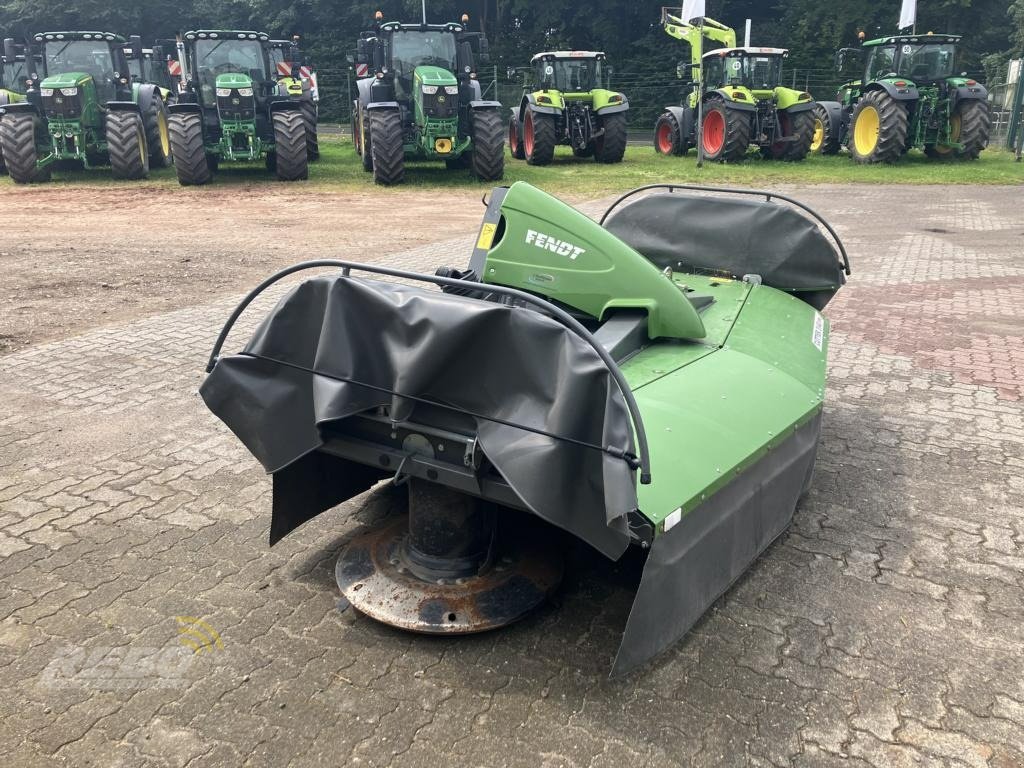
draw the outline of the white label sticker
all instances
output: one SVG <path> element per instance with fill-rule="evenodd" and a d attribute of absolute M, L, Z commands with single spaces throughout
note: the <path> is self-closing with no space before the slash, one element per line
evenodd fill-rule
<path fill-rule="evenodd" d="M 816 312 L 814 322 L 812 333 L 812 342 L 816 348 L 821 352 L 823 344 L 824 322 L 822 316 Z"/>
<path fill-rule="evenodd" d="M 681 521 L 682 511 L 681 507 L 677 508 L 666 517 L 663 524 L 663 531 L 668 532 L 673 527 Z"/>

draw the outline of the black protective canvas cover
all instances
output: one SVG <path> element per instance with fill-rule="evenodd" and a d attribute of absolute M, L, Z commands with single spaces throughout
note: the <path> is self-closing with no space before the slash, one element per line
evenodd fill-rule
<path fill-rule="evenodd" d="M 292 289 L 260 325 L 242 353 L 221 358 L 200 389 L 204 400 L 274 477 L 274 542 L 296 525 L 371 486 L 382 472 L 317 451 L 324 444 L 320 427 L 376 406 L 390 406 L 393 420 L 415 419 L 417 403 L 386 392 L 422 398 L 588 443 L 633 450 L 632 429 L 625 402 L 605 364 L 587 342 L 551 318 L 537 312 L 406 285 L 333 275 L 313 278 Z M 629 543 L 626 515 L 637 507 L 634 473 L 625 461 L 598 450 L 483 419 L 475 419 L 480 448 L 532 512 L 583 539 L 610 558 L 617 559 Z M 350 382 L 372 385 L 388 392 L 373 390 Z M 280 525 L 279 514 L 294 522 Z"/>
<path fill-rule="evenodd" d="M 835 290 L 844 284 L 845 278 L 833 244 L 822 232 L 814 221 L 788 206 L 766 201 L 670 193 L 658 193 L 640 198 L 613 212 L 604 224 L 606 228 L 661 268 L 669 267 L 677 271 L 700 271 L 726 272 L 736 277 L 752 274 L 760 275 L 764 284 L 792 293 Z"/>

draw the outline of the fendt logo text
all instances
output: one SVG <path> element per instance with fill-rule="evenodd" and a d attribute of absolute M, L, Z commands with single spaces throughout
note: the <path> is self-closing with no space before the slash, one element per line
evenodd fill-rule
<path fill-rule="evenodd" d="M 570 260 L 574 260 L 585 252 L 585 250 L 572 244 L 535 231 L 528 228 L 526 235 L 525 242 L 539 248 L 548 250 L 562 256 L 568 256 Z"/>

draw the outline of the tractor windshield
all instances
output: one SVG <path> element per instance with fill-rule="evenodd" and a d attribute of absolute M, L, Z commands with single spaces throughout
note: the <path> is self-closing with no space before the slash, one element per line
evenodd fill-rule
<path fill-rule="evenodd" d="M 937 44 L 902 44 L 899 48 L 899 54 L 896 71 L 899 76 L 907 78 L 915 82 L 925 82 L 941 80 L 953 75 L 955 71 L 956 45 L 951 43 Z"/>
<path fill-rule="evenodd" d="M 219 39 L 201 39 L 196 42 L 195 61 L 203 94 L 208 99 L 213 99 L 217 75 L 234 73 L 247 75 L 256 83 L 268 80 L 265 60 L 261 43 L 257 40 Z"/>
<path fill-rule="evenodd" d="M 749 54 L 743 51 L 733 51 L 715 56 L 709 56 L 704 59 L 705 78 L 705 87 L 714 89 L 727 86 L 742 86 L 755 90 L 773 89 L 780 84 L 783 56 L 778 54 Z"/>
<path fill-rule="evenodd" d="M 389 47 L 388 56 L 397 77 L 410 82 L 417 66 L 435 66 L 454 73 L 457 69 L 456 56 L 456 40 L 452 33 L 440 31 L 422 30 L 395 30 L 388 43 Z"/>
<path fill-rule="evenodd" d="M 594 58 L 561 58 L 538 61 L 536 75 L 539 88 L 558 90 L 564 92 L 588 92 L 593 89 L 608 87 L 605 67 L 602 60 Z"/>
<path fill-rule="evenodd" d="M 67 73 L 84 73 L 92 76 L 100 101 L 112 100 L 115 96 L 116 86 L 114 80 L 114 60 L 109 46 L 101 41 L 73 40 L 71 41 L 46 41 L 43 52 L 46 74 L 50 76 Z"/>

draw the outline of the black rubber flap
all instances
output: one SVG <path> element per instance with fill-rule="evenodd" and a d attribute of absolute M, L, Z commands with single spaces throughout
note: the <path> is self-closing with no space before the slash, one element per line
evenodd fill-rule
<path fill-rule="evenodd" d="M 836 290 L 845 283 L 845 278 L 833 244 L 816 223 L 789 206 L 758 200 L 662 193 L 644 197 L 614 212 L 605 223 L 606 228 L 662 269 L 669 267 L 675 270 L 727 272 L 736 278 L 750 273 L 760 275 L 764 284 L 789 292 Z"/>
<path fill-rule="evenodd" d="M 791 520 L 798 500 L 810 478 L 820 433 L 821 413 L 797 429 L 794 434 L 687 515 L 675 527 L 654 539 L 611 675 L 617 676 L 636 668 L 681 639 L 702 615 L 786 528 Z"/>
<path fill-rule="evenodd" d="M 338 377 L 437 402 L 596 445 L 633 448 L 632 429 L 625 403 L 604 363 L 586 342 L 559 323 L 535 311 L 399 284 L 327 275 L 304 282 L 291 291 L 263 321 L 242 354 L 221 358 L 200 389 L 209 408 L 236 434 L 269 473 L 279 473 L 323 445 L 319 426 L 377 406 L 389 406 L 394 419 L 416 421 L 416 402 L 330 378 Z M 598 450 L 477 418 L 479 447 L 527 506 L 537 515 L 586 541 L 611 559 L 619 558 L 629 542 L 625 515 L 637 507 L 635 474 L 624 461 Z M 303 495 L 289 492 L 280 501 L 298 524 L 320 512 L 314 507 L 352 497 L 373 480 L 365 471 L 343 460 L 333 460 L 330 471 L 302 468 L 302 481 L 287 485 L 301 487 L 311 482 L 336 484 Z M 275 481 L 275 511 L 280 495 Z M 301 510 L 304 497 L 313 508 Z"/>

